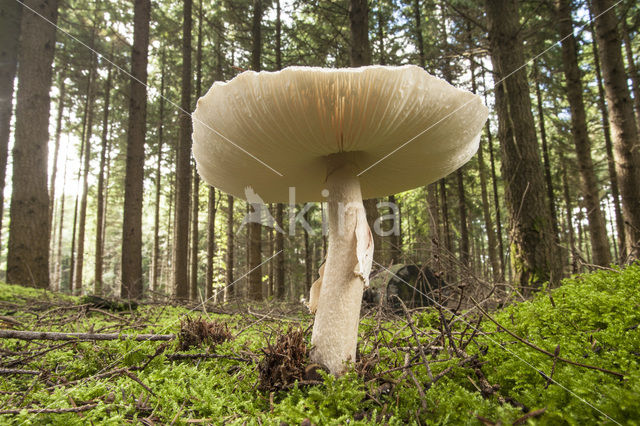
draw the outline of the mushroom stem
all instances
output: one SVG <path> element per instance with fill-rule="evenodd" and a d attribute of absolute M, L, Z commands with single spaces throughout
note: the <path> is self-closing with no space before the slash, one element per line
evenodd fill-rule
<path fill-rule="evenodd" d="M 355 362 L 358 328 L 363 291 L 370 269 L 370 259 L 373 248 L 371 233 L 367 223 L 356 166 L 353 153 L 341 153 L 327 156 L 327 173 L 329 238 L 327 255 L 323 274 L 312 289 L 311 303 L 317 307 L 311 342 L 313 346 L 311 360 L 328 368 L 333 375 L 342 374 L 346 369 L 346 361 Z M 369 267 L 363 267 L 363 260 L 369 255 Z"/>

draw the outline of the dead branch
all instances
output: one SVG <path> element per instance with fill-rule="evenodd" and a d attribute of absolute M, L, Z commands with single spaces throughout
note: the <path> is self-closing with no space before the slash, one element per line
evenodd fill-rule
<path fill-rule="evenodd" d="M 21 413 L 25 411 L 30 414 L 55 414 L 76 413 L 88 411 L 94 408 L 99 404 L 94 403 L 92 404 L 88 404 L 76 407 L 54 409 L 46 408 L 19 409 L 0 410 L 0 415 L 5 415 L 9 414 L 16 415 Z"/>
<path fill-rule="evenodd" d="M 151 341 L 162 341 L 173 340 L 176 336 L 173 334 L 162 335 L 164 334 L 147 334 L 133 335 L 110 333 L 106 334 L 92 333 L 69 333 L 53 332 L 31 331 L 24 331 L 0 329 L 0 338 L 27 340 L 46 340 L 65 341 L 76 340 L 80 341 L 85 340 L 101 341 L 120 340 Z"/>
<path fill-rule="evenodd" d="M 38 375 L 42 372 L 36 370 L 16 369 L 8 368 L 0 368 L 0 375 L 22 374 L 23 375 Z"/>

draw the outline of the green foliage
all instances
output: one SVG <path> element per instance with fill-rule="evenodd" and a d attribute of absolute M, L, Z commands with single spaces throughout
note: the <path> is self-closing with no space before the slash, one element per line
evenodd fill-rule
<path fill-rule="evenodd" d="M 464 350 L 477 356 L 487 381 L 500 389 L 488 397 L 477 390 L 478 375 L 470 364 L 461 365 L 451 350 L 442 350 L 429 355 L 432 376 L 451 369 L 432 386 L 427 369 L 419 361 L 412 371 L 424 390 L 424 399 L 412 379 L 401 370 L 385 372 L 404 363 L 404 353 L 397 348 L 416 343 L 403 318 L 383 318 L 382 327 L 376 317 L 366 317 L 361 324 L 361 356 L 372 356 L 371 334 L 386 344 L 378 349 L 379 360 L 372 373 L 381 377 L 380 381 L 351 372 L 340 378 L 323 374 L 324 382 L 317 386 L 297 385 L 287 390 L 271 393 L 257 391 L 258 373 L 254 361 L 240 362 L 228 358 L 170 361 L 167 356 L 177 351 L 177 342 L 171 343 L 142 370 L 135 369 L 154 356 L 161 342 L 110 341 L 73 343 L 27 362 L 19 368 L 47 370 L 48 383 L 33 376 L 8 375 L 0 383 L 2 409 L 33 407 L 62 408 L 97 402 L 98 406 L 82 414 L 22 414 L 0 417 L 0 424 L 119 424 L 150 416 L 155 422 L 185 424 L 190 419 L 210 419 L 213 423 L 298 424 L 305 418 L 316 424 L 370 424 L 384 421 L 390 424 L 439 424 L 479 424 L 478 416 L 508 425 L 525 414 L 519 407 L 511 403 L 499 404 L 498 395 L 532 410 L 547 409 L 542 415 L 529 419 L 530 424 L 587 424 L 607 422 L 607 416 L 623 424 L 638 424 L 640 413 L 637 397 L 640 393 L 640 322 L 638 286 L 640 282 L 640 264 L 622 270 L 602 271 L 565 280 L 560 288 L 538 294 L 533 300 L 510 306 L 492 314 L 498 323 L 550 353 L 560 346 L 560 357 L 625 374 L 624 380 L 606 373 L 557 361 L 550 385 L 547 381 L 554 359 L 518 342 L 490 321 L 483 321 L 476 336 Z M 289 322 L 264 320 L 245 328 L 256 319 L 239 315 L 208 314 L 212 320 L 227 322 L 232 335 L 246 328 L 237 338 L 214 347 L 215 353 L 239 358 L 251 353 L 260 356 L 265 340 L 287 330 Z M 180 321 L 188 311 L 184 308 L 140 305 L 138 312 L 122 313 L 137 318 L 151 318 L 131 333 L 178 333 Z M 32 304 L 43 297 L 44 291 L 0 284 L 1 295 L 0 316 L 9 314 L 26 324 L 32 315 L 15 310 L 16 303 Z M 52 328 L 68 331 L 81 331 L 113 325 L 113 318 L 96 313 Z M 429 310 L 414 315 L 414 323 L 422 333 L 436 333 L 440 325 L 438 311 Z M 96 379 L 97 374 L 127 367 L 153 394 L 125 373 Z M 24 342 L 6 339 L 0 343 L 4 350 L 19 351 L 28 349 Z M 453 323 L 454 336 L 465 329 L 464 320 Z M 298 317 L 301 327 L 306 328 L 312 319 L 306 315 Z M 76 299 L 66 297 L 58 302 L 68 305 Z M 204 348 L 192 348 L 189 353 L 203 352 Z M 388 391 L 379 392 L 387 381 Z"/>

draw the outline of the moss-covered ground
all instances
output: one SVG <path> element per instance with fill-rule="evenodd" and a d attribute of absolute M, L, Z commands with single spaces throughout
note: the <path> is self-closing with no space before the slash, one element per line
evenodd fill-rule
<path fill-rule="evenodd" d="M 617 271 L 603 271 L 567 279 L 561 287 L 491 313 L 500 327 L 476 311 L 455 315 L 432 308 L 412 313 L 413 333 L 405 316 L 371 311 L 361 321 L 359 355 L 354 371 L 338 379 L 326 375 L 320 384 L 291 384 L 272 391 L 260 390 L 258 366 L 265 353 L 263 349 L 290 328 L 303 330 L 308 343 L 312 318 L 300 309 L 274 305 L 209 307 L 207 312 L 163 304 L 142 304 L 134 311 L 111 311 L 87 307 L 81 299 L 0 283 L 0 329 L 135 334 L 178 334 L 185 315 L 227 324 L 233 339 L 215 345 L 207 343 L 181 351 L 178 341 L 138 342 L 130 340 L 65 342 L 0 339 L 0 368 L 7 370 L 0 375 L 0 412 L 16 410 L 17 414 L 0 414 L 0 424 L 222 424 L 348 424 L 520 424 L 640 424 L 640 265 Z M 502 327 L 551 354 L 544 354 L 505 332 Z M 175 359 L 175 354 L 197 354 L 190 358 Z M 567 364 L 560 357 L 586 366 Z"/>

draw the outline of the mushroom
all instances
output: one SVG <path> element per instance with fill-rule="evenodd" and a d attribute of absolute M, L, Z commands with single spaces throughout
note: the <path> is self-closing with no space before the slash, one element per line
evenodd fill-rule
<path fill-rule="evenodd" d="M 228 82 L 216 82 L 198 102 L 193 118 L 193 152 L 200 175 L 207 183 L 235 196 L 245 198 L 244 189 L 249 186 L 266 202 L 287 202 L 291 186 L 295 189 L 296 202 L 327 201 L 328 207 L 329 242 L 326 261 L 320 270 L 320 278 L 312 285 L 309 307 L 315 316 L 312 338 L 311 360 L 328 368 L 331 373 L 339 375 L 347 369 L 346 361 L 355 362 L 358 326 L 363 289 L 368 283 L 373 258 L 373 241 L 361 199 L 394 194 L 430 183 L 452 172 L 468 161 L 477 150 L 481 130 L 489 112 L 479 96 L 455 87 L 429 74 L 420 67 L 408 65 L 399 67 L 381 66 L 341 69 L 290 67 L 277 72 L 244 72 Z"/>

